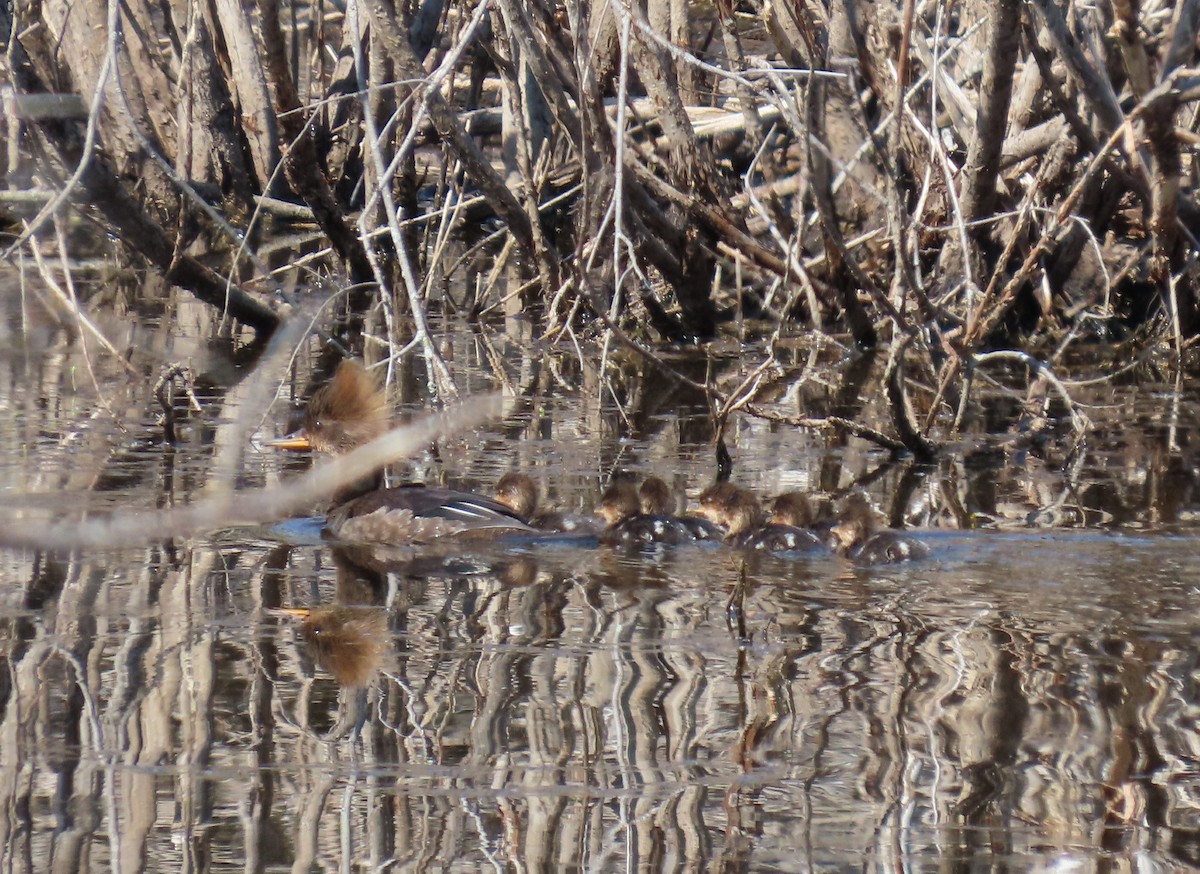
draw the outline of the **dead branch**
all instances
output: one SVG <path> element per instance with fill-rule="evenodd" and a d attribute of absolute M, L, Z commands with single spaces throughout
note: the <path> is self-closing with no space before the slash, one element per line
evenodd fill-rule
<path fill-rule="evenodd" d="M 277 116 L 287 144 L 284 153 L 284 165 L 289 182 L 312 210 L 315 217 L 348 267 L 352 283 L 370 283 L 374 277 L 364 246 L 347 221 L 335 199 L 321 163 L 298 96 L 286 54 L 287 41 L 284 37 L 279 19 L 280 5 L 274 0 L 258 0 L 260 26 L 263 32 L 264 66 L 275 96 Z"/>
<path fill-rule="evenodd" d="M 395 430 L 348 454 L 318 466 L 283 486 L 256 490 L 245 489 L 221 493 L 187 506 L 144 512 L 117 513 L 100 519 L 77 519 L 55 522 L 8 519 L 0 528 L 0 546 L 22 549 L 109 549 L 144 545 L 171 538 L 190 538 L 212 530 L 234 526 L 267 524 L 294 514 L 391 463 L 422 451 L 430 442 L 474 428 L 501 414 L 503 403 L 499 395 L 474 398 L 451 409 Z"/>

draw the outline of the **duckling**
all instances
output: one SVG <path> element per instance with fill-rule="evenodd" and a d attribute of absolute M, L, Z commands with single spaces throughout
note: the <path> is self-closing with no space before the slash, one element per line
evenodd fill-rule
<path fill-rule="evenodd" d="M 806 529 L 811 527 L 815 517 L 811 504 L 805 494 L 799 491 L 784 492 L 777 496 L 772 503 L 771 514 L 767 523 L 789 526 Z"/>
<path fill-rule="evenodd" d="M 886 564 L 925 558 L 932 553 L 927 544 L 903 532 L 889 529 L 879 530 L 874 509 L 864 494 L 856 492 L 846 498 L 837 522 L 830 530 L 830 545 L 837 554 L 864 565 Z"/>
<path fill-rule="evenodd" d="M 687 514 L 676 516 L 673 512 L 674 508 L 669 487 L 664 480 L 656 476 L 650 476 L 645 479 L 639 489 L 641 512 L 646 515 L 672 518 L 682 526 L 693 540 L 722 540 L 723 532 L 715 525 L 703 517 Z"/>
<path fill-rule="evenodd" d="M 613 483 L 605 492 L 595 512 L 605 521 L 607 527 L 600 535 L 600 543 L 610 545 L 665 543 L 674 544 L 688 541 L 692 539 L 686 528 L 677 520 L 669 516 L 644 513 L 639 492 L 632 482 L 625 480 Z"/>
<path fill-rule="evenodd" d="M 778 495 L 772 503 L 767 523 L 750 533 L 743 545 L 750 548 L 776 552 L 811 552 L 825 549 L 826 545 L 818 535 L 810 529 L 814 516 L 811 506 L 806 496 L 797 490 Z"/>
<path fill-rule="evenodd" d="M 517 472 L 510 472 L 503 475 L 497 483 L 494 490 L 494 499 L 512 510 L 517 515 L 530 523 L 538 509 L 538 490 L 532 478 L 525 474 Z"/>
<path fill-rule="evenodd" d="M 719 527 L 725 532 L 725 540 L 739 546 L 751 532 L 763 524 L 762 509 L 758 498 L 749 490 L 728 482 L 721 482 L 710 487 L 700 494 L 698 514 Z"/>
<path fill-rule="evenodd" d="M 774 552 L 800 552 L 820 549 L 822 545 L 817 536 L 804 528 L 781 520 L 801 517 L 796 514 L 804 512 L 811 514 L 803 495 L 789 495 L 781 502 L 778 498 L 773 506 L 771 520 L 764 523 L 762 508 L 756 496 L 748 490 L 728 483 L 714 485 L 702 495 L 700 513 L 713 522 L 725 528 L 727 541 L 746 548 Z"/>
<path fill-rule="evenodd" d="M 598 526 L 588 517 L 539 508 L 538 489 L 531 477 L 521 472 L 508 472 L 498 481 L 494 493 L 495 500 L 509 508 L 534 528 L 540 531 L 549 533 L 598 534 Z"/>

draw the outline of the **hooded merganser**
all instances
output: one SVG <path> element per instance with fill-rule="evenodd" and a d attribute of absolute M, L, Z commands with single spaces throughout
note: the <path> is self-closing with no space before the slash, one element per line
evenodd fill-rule
<path fill-rule="evenodd" d="M 534 529 L 508 507 L 488 497 L 467 492 L 413 485 L 384 488 L 382 469 L 362 483 L 353 484 L 334 497 L 325 526 L 337 538 L 349 541 L 395 545 L 428 543 L 438 538 L 491 539 L 530 532 Z M 332 379 L 313 394 L 307 406 L 303 426 L 298 432 L 269 444 L 282 449 L 343 454 L 385 433 L 389 423 L 385 396 L 373 378 L 354 360 L 341 361 Z"/>
<path fill-rule="evenodd" d="M 770 521 L 764 523 L 761 505 L 757 497 L 748 490 L 730 483 L 719 483 L 706 490 L 700 497 L 700 513 L 726 530 L 726 541 L 742 547 L 773 552 L 791 552 L 810 551 L 822 547 L 820 540 L 811 531 L 785 520 L 800 518 L 797 514 L 808 505 L 801 494 L 803 508 L 793 495 L 783 496 L 788 500 L 776 500 Z"/>
<path fill-rule="evenodd" d="M 665 481 L 655 475 L 645 479 L 639 488 L 638 493 L 642 515 L 671 518 L 685 529 L 690 539 L 697 540 L 722 540 L 723 534 L 720 528 L 705 518 L 689 514 L 675 516 L 674 505 L 669 487 Z"/>
<path fill-rule="evenodd" d="M 508 472 L 496 484 L 494 497 L 500 503 L 508 507 L 535 529 L 549 533 L 598 534 L 598 527 L 593 520 L 587 517 L 550 510 L 538 509 L 538 490 L 532 478 L 520 472 Z"/>
<path fill-rule="evenodd" d="M 600 543 L 608 545 L 663 543 L 681 543 L 693 540 L 686 527 L 673 517 L 643 512 L 641 497 L 638 490 L 631 481 L 623 480 L 614 483 L 605 491 L 595 513 L 602 518 L 607 526 L 600 536 Z"/>
<path fill-rule="evenodd" d="M 932 551 L 925 543 L 902 532 L 890 529 L 878 530 L 875 512 L 866 496 L 857 492 L 846 498 L 837 522 L 830 530 L 830 545 L 836 553 L 861 564 L 887 564 L 928 557 Z"/>
<path fill-rule="evenodd" d="M 810 502 L 802 492 L 794 491 L 778 495 L 771 504 L 771 512 L 766 524 L 752 533 L 745 543 L 747 547 L 775 552 L 805 552 L 828 549 L 825 540 L 813 529 L 814 515 Z"/>
<path fill-rule="evenodd" d="M 811 527 L 815 518 L 811 504 L 808 499 L 802 492 L 794 491 L 778 495 L 771 504 L 771 514 L 767 523 L 806 529 Z"/>

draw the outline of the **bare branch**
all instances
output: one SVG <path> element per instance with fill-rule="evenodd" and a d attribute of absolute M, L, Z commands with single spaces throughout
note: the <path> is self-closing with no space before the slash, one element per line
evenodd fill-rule
<path fill-rule="evenodd" d="M 100 519 L 59 521 L 8 519 L 0 528 L 0 545 L 12 548 L 41 549 L 106 549 L 144 545 L 171 538 L 189 538 L 218 528 L 269 523 L 296 513 L 394 461 L 414 455 L 436 439 L 462 433 L 502 414 L 502 396 L 492 395 L 472 399 L 456 407 L 393 431 L 352 452 L 316 467 L 291 482 L 277 488 L 233 491 L 219 494 L 186 506 L 145 512 L 119 513 Z"/>

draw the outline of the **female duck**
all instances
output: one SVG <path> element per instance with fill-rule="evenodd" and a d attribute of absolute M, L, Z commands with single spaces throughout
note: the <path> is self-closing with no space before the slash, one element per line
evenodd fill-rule
<path fill-rule="evenodd" d="M 361 483 L 353 484 L 334 497 L 326 522 L 326 529 L 341 540 L 394 545 L 426 544 L 442 538 L 465 539 L 495 539 L 533 531 L 512 509 L 490 498 L 467 492 L 413 485 L 384 488 L 382 469 Z M 282 449 L 344 454 L 383 434 L 389 425 L 385 394 L 359 363 L 346 359 L 340 363 L 332 380 L 315 392 L 308 403 L 302 428 L 295 434 L 269 444 Z"/>

